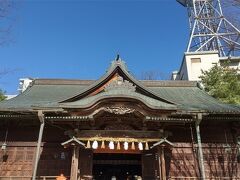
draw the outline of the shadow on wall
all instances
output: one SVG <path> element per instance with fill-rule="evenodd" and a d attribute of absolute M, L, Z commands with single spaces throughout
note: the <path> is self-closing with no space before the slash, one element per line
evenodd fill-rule
<path fill-rule="evenodd" d="M 207 161 L 206 167 L 208 167 L 206 169 L 208 173 L 208 176 L 212 178 L 217 177 L 224 177 L 235 178 L 237 177 L 239 172 L 238 165 L 237 157 L 238 155 L 238 150 L 237 146 L 233 144 L 233 145 L 226 146 L 222 144 L 209 144 L 208 151 L 209 152 L 205 152 L 204 156 Z"/>
<path fill-rule="evenodd" d="M 206 177 L 211 179 L 218 178 L 222 178 L 224 177 L 230 179 L 238 178 L 240 170 L 238 168 L 239 161 L 238 160 L 238 149 L 237 145 L 233 145 L 226 147 L 222 144 L 210 144 L 206 144 L 206 145 L 203 149 L 204 162 L 205 162 L 204 166 L 205 166 Z M 197 151 L 196 145 L 193 149 L 186 147 L 178 148 L 174 148 L 169 155 L 166 153 L 167 169 L 169 173 L 167 174 L 169 178 L 174 177 L 199 177 L 199 169 Z"/>

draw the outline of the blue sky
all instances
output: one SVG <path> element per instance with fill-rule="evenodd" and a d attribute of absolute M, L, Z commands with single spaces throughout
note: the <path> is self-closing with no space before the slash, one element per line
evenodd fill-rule
<path fill-rule="evenodd" d="M 18 86 L 18 79 L 23 77 L 42 78 L 94 79 L 97 79 L 104 74 L 110 63 L 115 57 L 118 52 L 122 59 L 126 62 L 131 73 L 138 78 L 141 78 L 141 74 L 146 71 L 156 71 L 161 72 L 163 78 L 169 78 L 172 71 L 179 69 L 183 54 L 186 47 L 189 34 L 189 30 L 186 9 L 180 5 L 174 0 L 77 0 L 60 0 L 62 1 L 52 0 L 33 1 L 28 1 L 18 2 L 14 11 L 14 18 L 13 29 L 11 33 L 11 38 L 13 41 L 4 46 L 0 47 L 1 68 L 10 72 L 0 78 L 0 88 L 4 90 L 9 94 L 15 94 Z"/>

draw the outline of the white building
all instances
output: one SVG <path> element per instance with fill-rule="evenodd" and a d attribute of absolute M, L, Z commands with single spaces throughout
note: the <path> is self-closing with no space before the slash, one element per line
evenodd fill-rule
<path fill-rule="evenodd" d="M 18 90 L 19 94 L 23 93 L 31 84 L 33 80 L 32 78 L 23 78 L 19 79 L 19 86 L 17 90 Z M 6 100 L 8 100 L 17 96 L 17 94 L 13 95 L 4 95 L 6 96 Z"/>
<path fill-rule="evenodd" d="M 33 80 L 32 78 L 22 78 L 20 79 L 19 80 L 19 88 L 18 89 L 19 93 L 21 93 L 25 91 L 29 86 L 29 84 L 30 86 Z"/>
<path fill-rule="evenodd" d="M 190 35 L 189 40 L 186 51 L 183 58 L 179 71 L 174 71 L 172 74 L 172 79 L 177 80 L 184 80 L 199 81 L 200 79 L 199 77 L 202 73 L 202 71 L 208 71 L 215 64 L 223 65 L 221 64 L 229 59 L 229 67 L 236 68 L 240 69 L 240 30 L 233 24 L 225 18 L 222 8 L 220 0 L 177 0 L 183 7 L 187 9 L 190 31 Z"/>
<path fill-rule="evenodd" d="M 186 52 L 184 55 L 179 71 L 174 71 L 172 74 L 172 79 L 175 80 L 183 80 L 196 81 L 200 81 L 200 77 L 202 73 L 202 71 L 207 71 L 213 67 L 213 65 L 217 64 L 221 65 L 224 62 L 229 60 L 229 66 L 233 68 L 236 68 L 240 69 L 240 57 L 219 57 L 219 53 L 216 51 L 202 51 L 200 52 Z"/>

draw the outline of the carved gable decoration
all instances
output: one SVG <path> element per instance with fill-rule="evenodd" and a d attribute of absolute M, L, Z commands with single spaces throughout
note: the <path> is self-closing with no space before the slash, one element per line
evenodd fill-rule
<path fill-rule="evenodd" d="M 127 107 L 118 106 L 114 107 L 105 107 L 103 110 L 110 113 L 115 114 L 121 115 L 126 114 L 132 113 L 136 110 L 135 109 L 129 108 Z"/>
<path fill-rule="evenodd" d="M 105 86 L 104 89 L 107 92 L 118 91 L 122 92 L 121 91 L 127 92 L 125 91 L 130 92 L 135 92 L 136 90 L 136 86 L 129 82 L 130 81 L 124 80 L 122 79 L 124 78 L 118 75 L 117 78 Z"/>

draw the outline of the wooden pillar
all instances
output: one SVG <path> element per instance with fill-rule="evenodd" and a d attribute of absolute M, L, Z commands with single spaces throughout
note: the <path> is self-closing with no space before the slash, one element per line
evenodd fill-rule
<path fill-rule="evenodd" d="M 163 179 L 162 178 L 162 169 L 161 168 L 162 166 L 160 153 L 160 149 L 158 146 L 158 160 L 159 174 L 159 180 Z"/>
<path fill-rule="evenodd" d="M 80 149 L 78 145 L 76 145 L 74 146 L 73 147 L 72 160 L 71 165 L 71 169 L 70 180 L 77 180 L 78 178 L 78 169 L 79 153 L 79 149 Z"/>
<path fill-rule="evenodd" d="M 164 147 L 162 146 L 158 148 L 160 163 L 159 162 L 160 166 L 159 170 L 160 178 L 162 180 L 166 180 L 166 167 L 164 153 Z"/>

